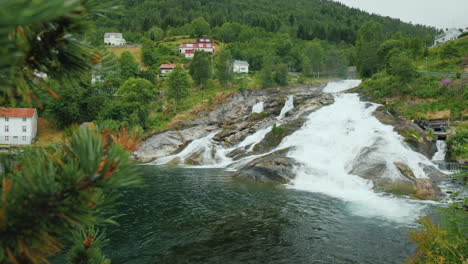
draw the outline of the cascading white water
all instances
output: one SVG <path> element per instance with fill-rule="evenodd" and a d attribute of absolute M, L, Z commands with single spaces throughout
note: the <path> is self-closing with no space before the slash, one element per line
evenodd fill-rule
<path fill-rule="evenodd" d="M 420 202 L 375 193 L 372 188 L 372 182 L 350 173 L 352 167 L 358 162 L 356 159 L 364 148 L 373 147 L 372 156 L 367 158 L 371 159 L 375 158 L 386 163 L 385 176 L 389 178 L 401 177 L 399 172 L 394 163 L 399 162 L 407 164 L 417 178 L 427 178 L 420 164 L 432 165 L 431 161 L 424 156 L 412 150 L 404 143 L 404 139 L 394 131 L 392 126 L 381 124 L 372 114 L 379 105 L 362 102 L 356 94 L 344 94 L 339 92 L 359 86 L 360 80 L 350 80 L 331 83 L 324 88 L 324 92 L 334 93 L 335 103 L 323 107 L 311 114 L 302 128 L 284 139 L 277 149 L 292 148 L 288 155 L 303 165 L 295 169 L 297 177 L 289 187 L 300 190 L 321 193 L 349 202 L 349 208 L 354 214 L 370 217 L 380 217 L 406 223 L 416 218 L 424 205 Z M 214 132 L 203 138 L 193 141 L 179 154 L 157 160 L 156 164 L 166 164 L 177 158 L 182 162 L 195 154 L 202 157 L 202 165 L 197 167 L 235 168 L 258 157 L 275 151 L 258 155 L 251 155 L 235 161 L 226 155 L 234 150 L 241 148 L 249 152 L 260 142 L 271 129 L 270 125 L 245 138 L 242 142 L 231 148 L 223 148 L 212 139 L 219 131 Z M 282 118 L 293 106 L 293 98 L 291 95 L 277 119 Z M 263 111 L 263 101 L 253 106 L 252 112 L 259 113 Z"/>
<path fill-rule="evenodd" d="M 293 95 L 289 95 L 286 101 L 284 106 L 281 111 L 278 117 L 276 118 L 279 120 L 283 119 L 288 112 L 294 108 L 294 97 Z"/>
<path fill-rule="evenodd" d="M 341 80 L 343 81 L 332 82 L 328 84 L 327 85 L 323 90 L 326 93 L 336 93 L 345 91 L 356 87 L 360 85 L 362 81 L 360 80 Z"/>
<path fill-rule="evenodd" d="M 432 159 L 434 161 L 444 161 L 446 156 L 447 148 L 446 142 L 443 140 L 437 140 L 436 143 L 437 148 L 437 152 L 434 155 Z"/>
<path fill-rule="evenodd" d="M 371 146 L 375 149 L 374 155 L 382 157 L 387 163 L 387 177 L 398 177 L 399 173 L 393 162 L 403 162 L 411 168 L 417 177 L 422 178 L 426 177 L 419 163 L 430 165 L 430 161 L 422 155 L 413 151 L 403 142 L 403 138 L 393 131 L 393 127 L 380 123 L 372 114 L 377 105 L 363 103 L 356 94 L 335 94 L 335 103 L 320 109 L 309 116 L 308 120 L 302 128 L 283 140 L 279 148 L 294 147 L 288 155 L 304 165 L 296 169 L 297 176 L 291 187 L 296 189 L 322 193 L 351 202 L 352 211 L 358 215 L 390 218 L 397 221 L 406 221 L 417 216 L 415 212 L 415 205 L 406 200 L 387 197 L 375 193 L 372 189 L 372 183 L 349 172 L 361 150 Z M 360 81 L 344 81 L 329 84 L 324 91 L 335 93 L 352 88 Z"/>
<path fill-rule="evenodd" d="M 258 131 L 251 135 L 246 137 L 244 140 L 235 147 L 230 149 L 232 150 L 238 148 L 242 148 L 249 147 L 248 150 L 248 152 L 252 151 L 256 144 L 257 144 L 262 141 L 263 138 L 265 137 L 267 133 L 271 131 L 272 127 L 273 126 L 270 126 L 263 129 L 258 130 Z"/>
<path fill-rule="evenodd" d="M 264 102 L 259 102 L 255 104 L 254 104 L 252 108 L 252 113 L 251 111 L 252 115 L 254 113 L 260 113 L 264 111 Z"/>
<path fill-rule="evenodd" d="M 203 166 L 198 167 L 224 167 L 233 162 L 232 160 L 226 156 L 227 150 L 218 145 L 212 138 L 220 131 L 215 131 L 202 138 L 193 141 L 189 144 L 178 154 L 165 157 L 155 160 L 153 164 L 161 165 L 169 163 L 175 160 L 182 165 L 188 159 L 189 159 L 197 155 L 199 160 Z"/>

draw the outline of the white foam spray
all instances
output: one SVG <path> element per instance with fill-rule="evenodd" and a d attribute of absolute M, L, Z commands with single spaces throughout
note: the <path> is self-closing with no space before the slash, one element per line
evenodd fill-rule
<path fill-rule="evenodd" d="M 287 100 L 286 100 L 285 104 L 280 113 L 277 119 L 280 120 L 284 118 L 286 114 L 294 108 L 294 97 L 293 95 L 289 95 Z"/>

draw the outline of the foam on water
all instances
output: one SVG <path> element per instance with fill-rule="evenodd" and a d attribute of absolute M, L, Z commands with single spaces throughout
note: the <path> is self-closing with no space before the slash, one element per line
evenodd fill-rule
<path fill-rule="evenodd" d="M 251 113 L 253 114 L 254 113 L 260 113 L 264 111 L 264 102 L 260 102 L 256 103 L 254 106 L 253 104 L 252 111 Z"/>
<path fill-rule="evenodd" d="M 437 148 L 437 152 L 434 155 L 432 159 L 434 161 L 444 161 L 446 156 L 447 148 L 446 142 L 443 140 L 437 140 L 436 143 Z"/>

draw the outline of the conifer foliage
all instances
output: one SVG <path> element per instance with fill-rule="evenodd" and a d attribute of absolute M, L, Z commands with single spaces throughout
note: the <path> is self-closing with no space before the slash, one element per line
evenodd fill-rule
<path fill-rule="evenodd" d="M 140 177 L 129 159 L 128 151 L 134 149 L 138 140 L 125 131 L 121 131 L 121 135 L 114 135 L 96 128 L 83 128 L 69 131 L 65 142 L 47 147 L 38 147 L 26 148 L 21 154 L 0 156 L 0 263 L 50 263 L 49 259 L 66 248 L 67 242 L 72 241 L 72 247 L 68 257 L 68 263 L 82 263 L 93 264 L 111 263 L 102 254 L 100 247 L 105 241 L 103 234 L 95 231 L 94 227 L 113 222 L 111 209 L 118 196 L 117 191 L 122 188 L 138 187 L 142 184 Z M 37 94 L 43 92 L 39 89 L 46 89 L 52 95 L 58 97 L 46 84 L 50 81 L 65 83 L 78 83 L 80 79 L 76 77 L 89 72 L 93 64 L 99 63 L 102 59 L 102 55 L 82 42 L 82 36 L 87 30 L 89 16 L 102 1 L 84 0 L 51 0 L 43 1 L 21 0 L 5 0 L 0 2 L 0 77 L 0 100 L 6 100 L 10 105 L 13 100 L 23 103 L 36 103 Z"/>
<path fill-rule="evenodd" d="M 73 231 L 79 230 L 112 221 L 108 210 L 117 197 L 115 190 L 125 187 L 137 187 L 141 182 L 128 158 L 128 154 L 123 147 L 116 144 L 109 138 L 101 136 L 97 130 L 80 129 L 69 133 L 71 134 L 65 144 L 47 148 L 31 148 L 15 158 L 15 161 L 5 160 L 3 165 L 4 171 L 1 175 L 0 234 L 1 239 L 0 258 L 4 258 L 13 263 L 38 263 L 37 260 L 45 261 L 47 257 L 60 251 L 63 247 L 60 239 Z"/>

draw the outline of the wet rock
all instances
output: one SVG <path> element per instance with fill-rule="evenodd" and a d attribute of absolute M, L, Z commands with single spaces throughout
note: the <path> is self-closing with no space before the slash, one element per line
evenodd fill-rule
<path fill-rule="evenodd" d="M 438 184 L 447 180 L 448 178 L 448 176 L 442 172 L 437 168 L 433 166 L 425 166 L 423 169 L 423 170 L 428 177 L 436 183 Z"/>
<path fill-rule="evenodd" d="M 274 149 L 279 146 L 279 145 L 285 137 L 290 135 L 296 131 L 300 129 L 306 120 L 303 118 L 299 118 L 297 119 L 293 119 L 282 125 L 280 125 L 274 128 L 268 133 L 265 135 L 264 139 L 260 142 L 252 149 L 255 154 L 265 153 L 270 151 Z"/>
<path fill-rule="evenodd" d="M 295 178 L 294 169 L 295 166 L 298 166 L 298 163 L 292 159 L 287 157 L 286 156 L 288 149 L 284 149 L 272 153 L 268 155 L 258 158 L 250 162 L 241 168 L 233 176 L 234 178 L 251 181 L 265 183 L 284 184 L 289 182 Z"/>
<path fill-rule="evenodd" d="M 395 167 L 396 166 L 403 176 L 410 180 L 414 182 L 416 179 L 416 177 L 413 172 L 406 164 L 399 162 L 394 162 Z"/>
<path fill-rule="evenodd" d="M 412 196 L 419 199 L 428 200 L 434 200 L 438 199 L 442 196 L 442 192 L 434 182 L 433 180 L 429 179 L 424 179 L 416 178 L 414 174 L 410 168 L 405 164 L 396 162 L 393 164 L 398 168 L 402 175 L 411 181 L 414 185 L 414 192 Z"/>
<path fill-rule="evenodd" d="M 142 162 L 149 162 L 158 158 L 164 157 L 175 154 L 183 150 L 184 147 L 190 142 L 205 136 L 218 127 L 216 126 L 207 126 L 202 125 L 188 128 L 181 130 L 176 130 L 166 131 L 149 136 L 140 143 L 138 150 L 133 153 L 133 158 Z"/>
<path fill-rule="evenodd" d="M 373 189 L 378 192 L 384 192 L 399 195 L 405 195 L 420 199 L 425 199 L 436 200 L 442 197 L 443 195 L 435 183 L 430 179 L 423 179 L 417 178 L 409 166 L 401 162 L 389 163 L 382 157 L 378 155 L 374 155 L 377 149 L 375 145 L 363 149 L 356 159 L 353 163 L 354 164 L 350 171 L 350 173 L 372 181 L 373 183 Z M 437 174 L 434 170 L 433 175 Z"/>
<path fill-rule="evenodd" d="M 410 121 L 400 118 L 394 116 L 383 106 L 379 106 L 373 114 L 379 121 L 385 124 L 394 126 L 394 130 L 404 137 L 405 140 L 412 149 L 421 153 L 430 159 L 434 155 L 437 150 L 436 144 L 428 137 L 427 133 L 416 124 Z"/>

